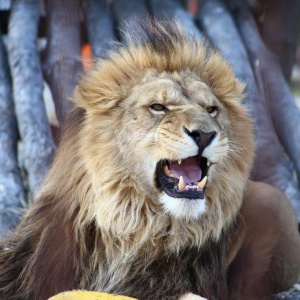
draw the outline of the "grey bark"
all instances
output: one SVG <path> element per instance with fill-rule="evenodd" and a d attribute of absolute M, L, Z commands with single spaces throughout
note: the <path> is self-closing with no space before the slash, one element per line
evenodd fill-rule
<path fill-rule="evenodd" d="M 48 41 L 46 55 L 46 59 L 43 66 L 45 77 L 50 87 L 55 104 L 56 115 L 60 124 L 64 121 L 67 113 L 72 108 L 72 103 L 70 99 L 73 94 L 74 89 L 77 84 L 79 79 L 79 75 L 82 71 L 81 54 L 80 25 L 79 18 L 79 10 L 76 0 L 47 0 L 46 4 L 47 20 L 47 33 Z"/>
<path fill-rule="evenodd" d="M 285 78 L 288 82 L 290 80 L 292 69 L 295 62 L 296 50 L 298 42 L 300 30 L 300 1 L 290 0 L 260 0 L 254 4 L 251 8 L 255 17 L 262 37 L 269 49 L 278 56 L 279 62 Z"/>
<path fill-rule="evenodd" d="M 39 188 L 42 181 L 50 166 L 56 148 L 54 144 L 46 114 L 42 96 L 43 86 L 43 81 L 37 46 L 37 32 L 39 17 L 39 9 L 38 0 L 27 0 L 19 1 L 15 0 L 12 5 L 9 23 L 8 46 L 9 63 L 13 80 L 13 92 L 15 103 L 15 108 L 21 140 L 20 160 L 28 175 L 29 188 L 31 194 L 35 194 Z"/>
<path fill-rule="evenodd" d="M 144 20 L 148 15 L 148 8 L 145 0 L 133 0 L 129 1 L 125 0 L 114 0 L 112 3 L 112 8 L 117 21 L 122 27 L 124 25 L 121 23 L 129 23 L 135 20 Z"/>
<path fill-rule="evenodd" d="M 129 42 L 130 36 L 127 34 L 136 28 L 136 22 L 142 22 L 149 16 L 148 11 L 146 0 L 133 0 L 129 1 L 125 0 L 114 0 L 112 4 L 112 8 L 117 24 L 118 32 L 123 43 Z"/>
<path fill-rule="evenodd" d="M 89 42 L 91 45 L 93 55 L 95 58 L 100 57 L 105 57 L 109 51 L 115 49 L 115 36 L 113 26 L 113 20 L 110 14 L 107 2 L 106 0 L 87 0 L 83 2 L 84 14 L 87 30 Z"/>
<path fill-rule="evenodd" d="M 255 77 L 260 89 L 264 92 L 267 106 L 271 114 L 273 123 L 277 133 L 288 154 L 292 161 L 300 180 L 300 130 L 299 126 L 300 122 L 300 113 L 296 105 L 279 63 L 276 57 L 264 44 L 259 34 L 257 27 L 247 4 L 242 2 L 233 1 L 233 5 L 236 10 L 236 20 L 241 33 L 243 37 L 244 43 L 247 48 Z M 298 197 L 298 204 L 300 201 L 300 197 Z"/>
<path fill-rule="evenodd" d="M 0 237 L 4 236 L 6 231 L 14 228 L 21 214 L 21 209 L 26 202 L 26 196 L 17 160 L 17 149 L 18 133 L 13 104 L 11 80 L 9 70 L 7 54 L 4 46 L 2 42 L 1 31 L 0 34 L 0 115 L 0 196 Z"/>
<path fill-rule="evenodd" d="M 154 16 L 159 19 L 165 19 L 165 18 L 179 21 L 184 29 L 186 31 L 194 35 L 196 39 L 202 39 L 202 35 L 195 23 L 192 15 L 188 13 L 179 0 L 150 0 L 151 8 Z"/>
<path fill-rule="evenodd" d="M 273 122 L 281 140 L 286 148 L 294 163 L 298 174 L 300 177 L 300 130 L 298 126 L 300 123 L 300 114 L 286 82 L 276 56 L 266 47 L 261 39 L 255 22 L 246 4 L 241 5 L 241 2 L 236 2 L 234 5 L 237 10 L 236 18 L 251 60 L 256 79 L 262 86 L 266 94 L 268 106 L 272 114 Z"/>
<path fill-rule="evenodd" d="M 265 89 L 262 85 L 262 79 L 255 76 L 255 65 L 251 65 L 250 60 L 242 40 L 231 15 L 227 8 L 222 1 L 216 0 L 206 0 L 200 7 L 198 17 L 212 43 L 219 48 L 232 65 L 237 77 L 242 80 L 247 84 L 246 89 L 247 95 L 246 102 L 251 112 L 254 122 L 255 127 L 256 155 L 252 176 L 253 180 L 266 182 L 278 188 L 285 193 L 291 202 L 300 222 L 300 193 L 293 177 L 293 172 L 292 167 L 286 159 L 281 145 L 277 137 L 272 121 L 270 113 L 270 108 L 268 104 L 268 96 Z M 257 43 L 253 41 L 253 47 L 257 47 Z M 265 63 L 261 60 L 261 64 Z"/>

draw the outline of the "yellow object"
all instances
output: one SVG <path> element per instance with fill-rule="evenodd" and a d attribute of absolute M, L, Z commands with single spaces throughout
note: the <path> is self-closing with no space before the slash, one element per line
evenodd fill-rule
<path fill-rule="evenodd" d="M 129 297 L 118 295 L 109 294 L 105 293 L 89 291 L 75 290 L 77 291 L 69 291 L 58 294 L 48 299 L 49 300 L 137 300 L 137 299 Z"/>

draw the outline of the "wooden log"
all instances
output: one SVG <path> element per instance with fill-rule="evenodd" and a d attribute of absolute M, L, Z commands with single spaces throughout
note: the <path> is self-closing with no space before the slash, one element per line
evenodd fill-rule
<path fill-rule="evenodd" d="M 88 40 L 91 45 L 94 58 L 106 56 L 109 51 L 115 49 L 115 37 L 112 18 L 110 15 L 108 5 L 106 0 L 87 0 L 83 1 L 84 15 L 88 36 Z"/>
<path fill-rule="evenodd" d="M 300 112 L 296 105 L 287 83 L 284 77 L 279 63 L 276 57 L 264 44 L 260 36 L 254 19 L 246 2 L 240 1 L 233 1 L 233 6 L 236 13 L 236 17 L 237 23 L 248 51 L 256 81 L 258 83 L 260 90 L 264 92 L 266 104 L 270 110 L 274 126 L 280 139 L 286 150 L 294 165 L 299 179 L 300 179 Z"/>
<path fill-rule="evenodd" d="M 150 0 L 150 6 L 153 14 L 156 18 L 161 19 L 167 19 L 176 20 L 180 22 L 185 31 L 189 32 L 194 35 L 196 39 L 202 39 L 202 35 L 195 23 L 192 15 L 186 11 L 182 4 L 179 0 Z"/>
<path fill-rule="evenodd" d="M 147 5 L 145 0 L 133 0 L 129 1 L 125 0 L 114 0 L 112 3 L 112 7 L 113 11 L 118 23 L 123 27 L 125 25 L 121 23 L 129 23 L 136 20 L 143 20 L 147 17 L 148 13 L 148 10 Z"/>
<path fill-rule="evenodd" d="M 213 45 L 221 51 L 223 55 L 231 64 L 238 78 L 247 84 L 247 89 L 256 93 L 257 89 L 255 85 L 253 74 L 247 53 L 234 22 L 234 21 L 227 8 L 221 0 L 207 0 L 200 3 L 196 18 L 203 29 L 203 30 Z"/>
<path fill-rule="evenodd" d="M 133 0 L 129 1 L 125 0 L 114 0 L 112 3 L 112 8 L 114 15 L 116 19 L 118 32 L 117 33 L 119 38 L 123 43 L 127 43 L 130 37 L 129 33 L 139 27 L 135 26 L 137 22 L 141 22 L 148 17 L 148 8 L 145 0 Z"/>
<path fill-rule="evenodd" d="M 16 120 L 14 110 L 12 95 L 12 91 L 11 80 L 9 70 L 7 54 L 4 46 L 2 42 L 1 31 L 0 33 L 0 115 L 0 196 L 0 237 L 4 236 L 6 231 L 14 228 L 21 214 L 21 209 L 26 202 L 26 196 L 17 160 L 17 149 L 18 133 Z"/>
<path fill-rule="evenodd" d="M 222 1 L 216 0 L 208 0 L 203 2 L 202 1 L 197 17 L 203 26 L 206 33 L 211 40 L 213 44 L 219 48 L 232 65 L 237 77 L 247 83 L 246 90 L 247 94 L 246 103 L 250 110 L 253 117 L 255 128 L 256 150 L 256 156 L 252 176 L 253 180 L 266 182 L 282 190 L 290 200 L 297 214 L 298 219 L 300 222 L 300 205 L 299 200 L 300 194 L 292 174 L 292 169 L 289 163 L 286 159 L 272 122 L 268 106 L 266 100 L 267 96 L 261 86 L 254 76 L 248 55 L 242 40 L 231 15 L 227 8 Z"/>
<path fill-rule="evenodd" d="M 55 147 L 47 118 L 42 96 L 43 86 L 43 81 L 37 45 L 37 33 L 39 17 L 39 4 L 38 0 L 25 0 L 21 1 L 15 0 L 12 5 L 9 23 L 8 42 L 8 49 L 9 61 L 13 82 L 13 92 L 15 103 L 15 108 L 21 140 L 20 160 L 28 175 L 29 188 L 31 194 L 35 194 L 39 188 L 42 181 L 51 164 L 56 147 Z"/>
<path fill-rule="evenodd" d="M 261 0 L 259 1 L 255 1 L 251 7 L 255 17 L 261 36 L 268 48 L 278 56 L 279 62 L 285 78 L 288 82 L 290 80 L 292 69 L 295 62 L 296 52 L 300 31 L 300 1 L 288 0 Z"/>
<path fill-rule="evenodd" d="M 72 106 L 72 102 L 69 100 L 79 79 L 79 75 L 82 71 L 81 52 L 80 29 L 79 14 L 77 2 L 76 0 L 46 0 L 47 26 L 47 34 L 48 40 L 46 54 L 46 58 L 43 67 L 45 77 L 50 87 L 54 101 L 57 117 L 60 124 L 64 121 L 66 114 Z"/>

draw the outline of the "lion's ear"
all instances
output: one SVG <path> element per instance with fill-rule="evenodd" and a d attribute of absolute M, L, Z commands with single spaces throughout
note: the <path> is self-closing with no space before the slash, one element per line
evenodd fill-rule
<path fill-rule="evenodd" d="M 111 99 L 106 95 L 102 95 L 101 93 L 97 94 L 94 90 L 89 89 L 85 89 L 80 85 L 78 85 L 75 89 L 74 91 L 72 100 L 75 105 L 84 109 L 87 111 L 106 111 L 115 105 L 116 105 L 117 100 L 115 99 Z"/>
<path fill-rule="evenodd" d="M 98 82 L 89 82 L 87 79 L 85 82 L 81 82 L 75 89 L 74 91 L 72 100 L 75 105 L 84 109 L 87 111 L 91 111 L 106 112 L 110 109 L 117 105 L 123 98 L 120 92 L 121 88 L 117 84 L 112 81 L 108 84 L 103 83 L 103 79 L 101 84 Z"/>

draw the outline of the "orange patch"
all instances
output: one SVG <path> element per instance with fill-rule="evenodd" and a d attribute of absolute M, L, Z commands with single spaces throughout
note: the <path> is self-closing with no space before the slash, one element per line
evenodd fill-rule
<path fill-rule="evenodd" d="M 84 44 L 81 50 L 82 63 L 85 71 L 88 70 L 93 67 L 92 54 L 92 52 L 90 44 Z"/>

